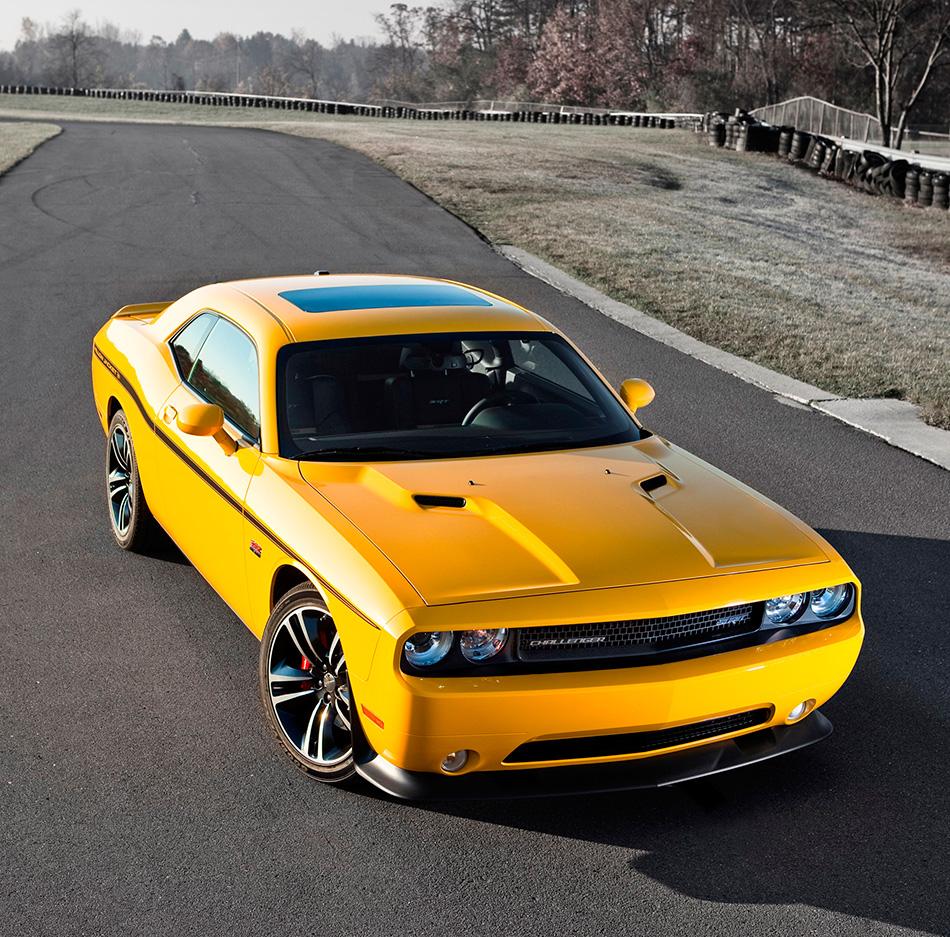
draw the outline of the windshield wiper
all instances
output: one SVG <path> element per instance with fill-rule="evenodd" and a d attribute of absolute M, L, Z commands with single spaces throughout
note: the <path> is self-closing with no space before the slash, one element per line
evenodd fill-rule
<path fill-rule="evenodd" d="M 337 447 L 321 449 L 303 453 L 295 457 L 299 461 L 309 461 L 325 459 L 338 459 L 342 457 L 353 456 L 359 461 L 376 458 L 386 458 L 391 456 L 411 458 L 420 458 L 441 457 L 441 453 L 429 452 L 395 447 L 358 445 L 349 447 Z"/>

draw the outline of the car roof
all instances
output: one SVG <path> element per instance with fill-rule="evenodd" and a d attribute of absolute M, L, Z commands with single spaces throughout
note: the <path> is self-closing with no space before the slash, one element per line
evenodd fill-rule
<path fill-rule="evenodd" d="M 382 275 L 311 275 L 242 280 L 205 287 L 190 295 L 199 306 L 234 315 L 242 325 L 250 313 L 247 301 L 268 314 L 272 328 L 283 330 L 285 341 L 304 341 L 379 335 L 472 331 L 535 331 L 549 328 L 538 316 L 507 300 L 483 290 L 452 281 L 410 276 Z M 260 315 L 255 315 L 257 331 L 266 324 Z"/>
<path fill-rule="evenodd" d="M 263 385 L 273 389 L 277 380 L 277 357 L 281 348 L 293 343 L 335 339 L 446 333 L 548 332 L 555 331 L 545 320 L 514 303 L 483 290 L 453 281 L 394 275 L 311 275 L 231 281 L 200 287 L 167 306 L 146 328 L 155 330 L 154 340 L 164 345 L 187 322 L 199 313 L 211 311 L 230 319 L 247 332 L 257 346 Z M 267 394 L 267 419 L 262 421 L 262 445 L 267 452 L 277 452 L 275 396 Z M 171 367 L 170 351 L 165 354 Z"/>

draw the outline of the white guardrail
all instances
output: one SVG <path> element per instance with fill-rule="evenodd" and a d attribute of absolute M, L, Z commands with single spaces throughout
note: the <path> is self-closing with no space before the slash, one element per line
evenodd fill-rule
<path fill-rule="evenodd" d="M 834 143 L 844 149 L 855 152 L 872 151 L 880 154 L 890 160 L 905 160 L 924 169 L 950 173 L 950 158 L 934 156 L 929 154 L 922 154 L 915 151 L 906 151 L 860 141 L 856 141 L 845 137 L 827 137 Z"/>

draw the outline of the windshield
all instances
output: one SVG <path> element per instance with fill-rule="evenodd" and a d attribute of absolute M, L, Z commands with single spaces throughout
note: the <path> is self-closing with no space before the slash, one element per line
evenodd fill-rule
<path fill-rule="evenodd" d="M 283 457 L 335 461 L 384 461 L 419 458 L 448 458 L 605 445 L 640 439 L 641 431 L 628 412 L 570 345 L 557 334 L 533 332 L 520 334 L 416 335 L 301 343 L 281 348 L 277 361 L 280 453 Z"/>

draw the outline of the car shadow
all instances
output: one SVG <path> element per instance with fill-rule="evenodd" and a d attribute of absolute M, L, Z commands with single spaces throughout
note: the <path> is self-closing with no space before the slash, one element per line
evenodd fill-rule
<path fill-rule="evenodd" d="M 684 895 L 701 900 L 732 904 L 803 904 L 940 935 L 950 935 L 947 882 L 950 871 L 950 767 L 947 744 L 950 729 L 947 670 L 950 644 L 946 576 L 950 563 L 950 542 L 838 531 L 821 532 L 845 555 L 864 585 L 863 609 L 869 633 L 854 673 L 824 709 L 837 730 L 829 740 L 787 756 L 671 788 L 584 797 L 427 805 L 423 809 L 485 822 L 632 850 L 627 866 L 633 889 L 636 876 L 644 874 Z"/>
<path fill-rule="evenodd" d="M 143 555 L 149 558 L 172 564 L 186 566 L 192 565 L 190 560 L 186 557 L 163 528 L 155 523 L 155 531 L 147 548 L 142 551 Z"/>

